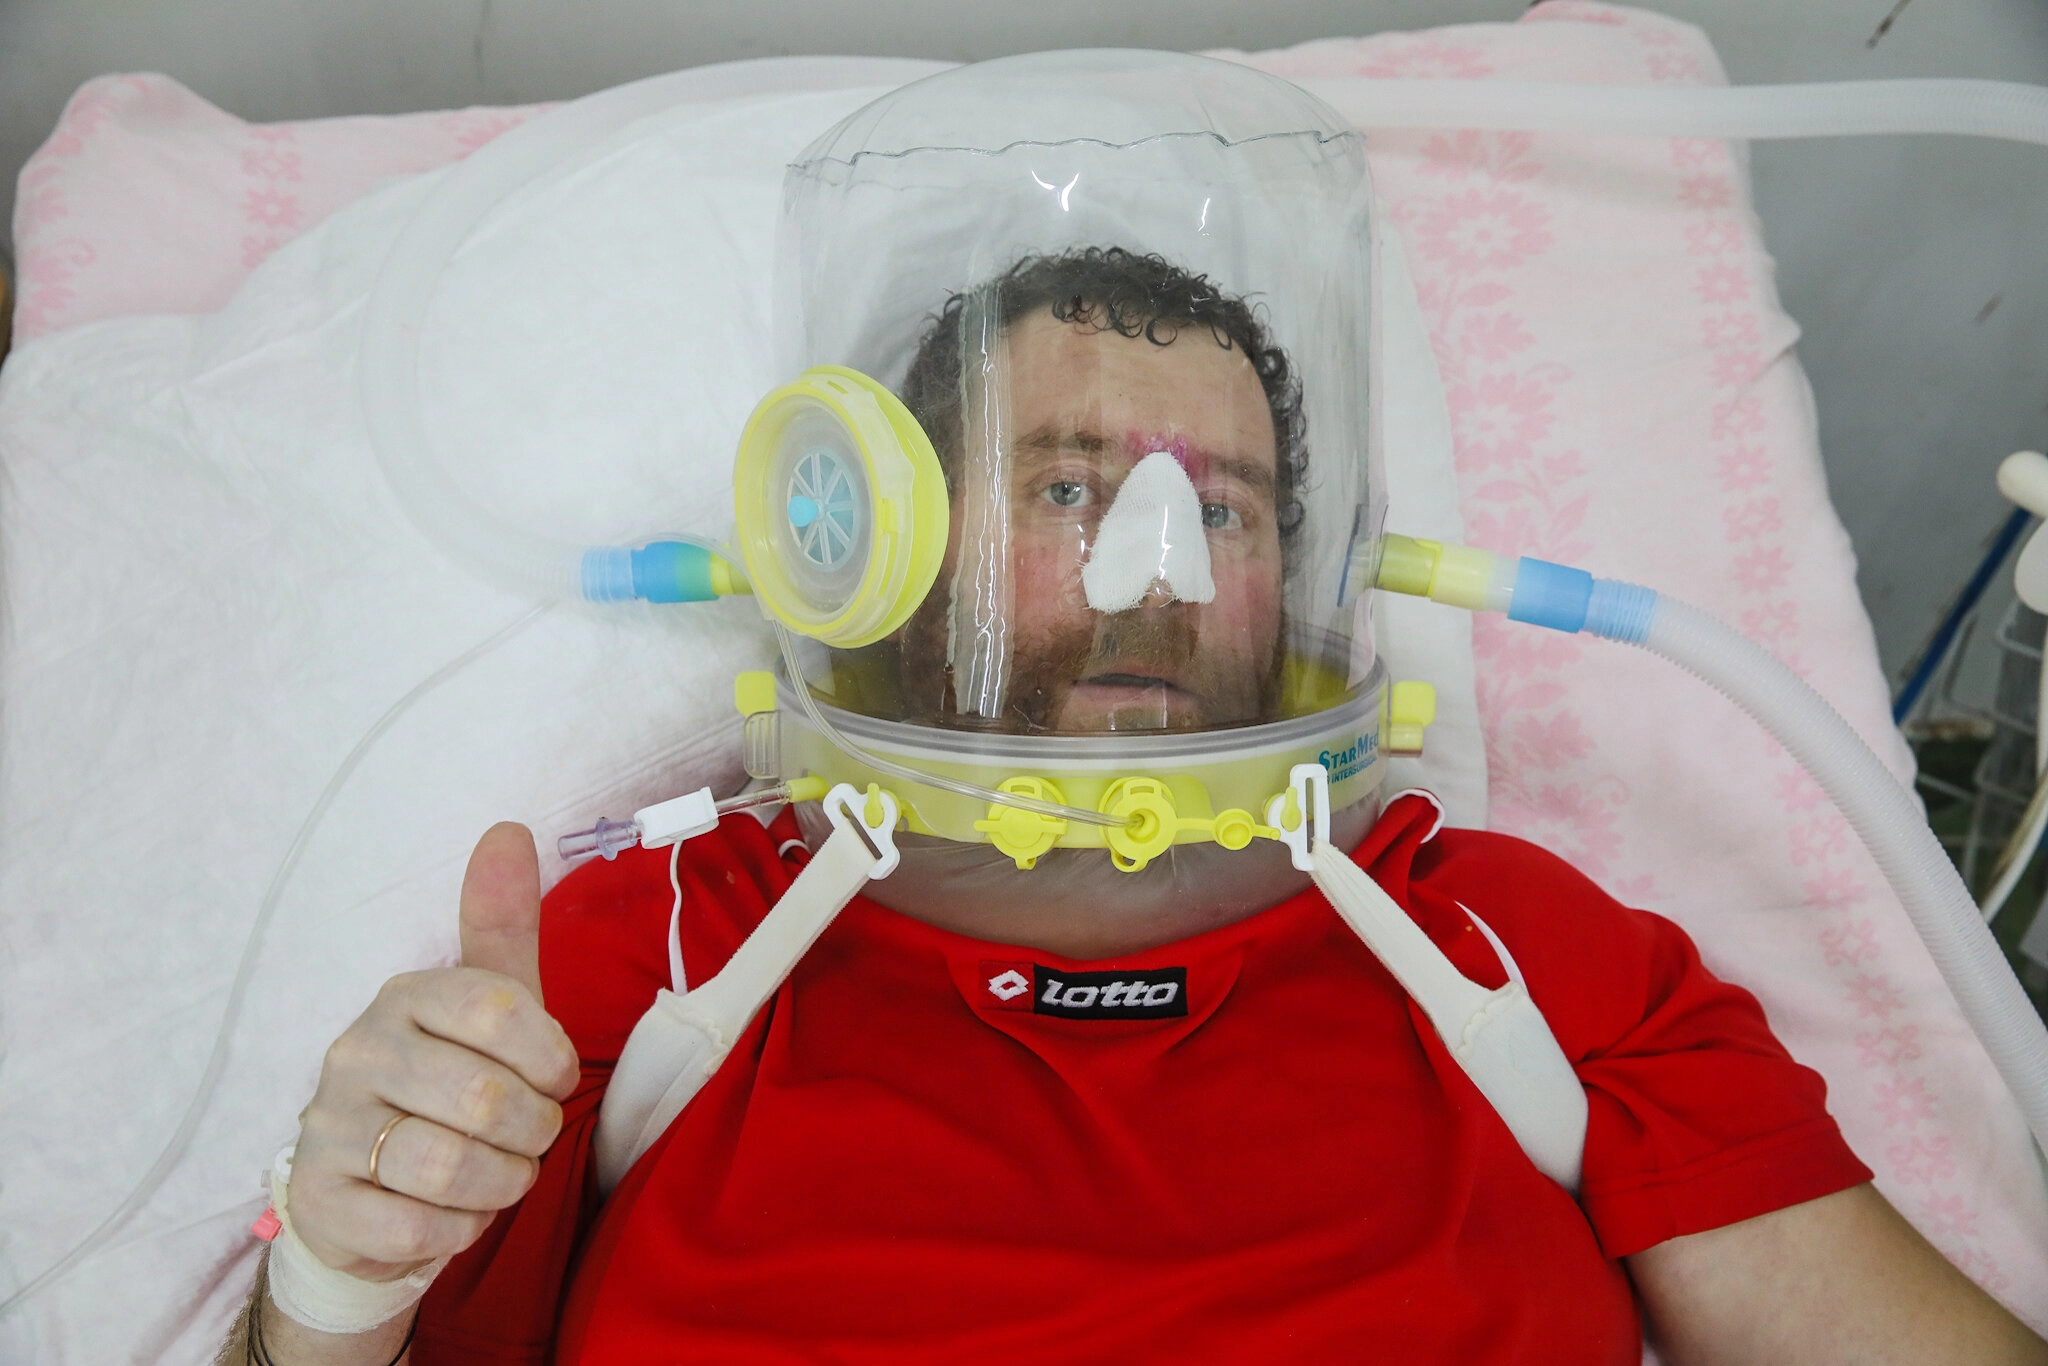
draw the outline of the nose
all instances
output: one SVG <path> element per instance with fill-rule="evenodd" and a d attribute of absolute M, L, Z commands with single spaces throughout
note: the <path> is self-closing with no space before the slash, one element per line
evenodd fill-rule
<path fill-rule="evenodd" d="M 1155 577 L 1145 591 L 1133 610 L 1142 611 L 1159 611 L 1179 604 L 1181 600 L 1176 596 L 1173 586 L 1163 578 Z"/>
<path fill-rule="evenodd" d="M 1199 497 L 1185 471 L 1169 452 L 1154 451 L 1143 458 L 1129 471 L 1099 526 L 1081 575 L 1090 608 L 1104 612 L 1118 612 L 1153 604 L 1154 600 L 1205 603 L 1214 600 L 1215 589 Z"/>

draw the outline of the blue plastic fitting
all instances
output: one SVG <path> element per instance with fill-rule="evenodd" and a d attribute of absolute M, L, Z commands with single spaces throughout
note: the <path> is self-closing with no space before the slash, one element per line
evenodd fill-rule
<path fill-rule="evenodd" d="M 1510 619 L 1546 627 L 1568 633 L 1576 633 L 1585 626 L 1589 601 L 1593 594 L 1595 580 L 1585 571 L 1528 557 L 1521 557 L 1507 615 Z"/>
<path fill-rule="evenodd" d="M 582 587 L 585 600 L 605 602 L 639 599 L 657 603 L 706 602 L 718 597 L 712 578 L 713 552 L 688 542 L 658 541 L 638 549 L 599 547 L 584 551 L 581 566 Z"/>

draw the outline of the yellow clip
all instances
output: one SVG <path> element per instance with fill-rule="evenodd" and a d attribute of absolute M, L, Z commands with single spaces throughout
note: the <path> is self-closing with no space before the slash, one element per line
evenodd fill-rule
<path fill-rule="evenodd" d="M 736 708 L 743 717 L 777 710 L 775 677 L 772 671 L 758 670 L 738 673 L 734 682 L 734 699 Z"/>
<path fill-rule="evenodd" d="M 990 803 L 988 817 L 974 822 L 974 829 L 990 835 L 990 841 L 1000 852 L 1014 860 L 1018 868 L 1027 870 L 1065 834 L 1068 824 L 1064 819 L 1000 803 Z M 1003 781 L 998 788 L 1003 792 L 1064 804 L 1065 798 L 1058 787 L 1048 779 L 1032 776 L 1016 776 Z"/>
<path fill-rule="evenodd" d="M 883 801 L 880 786 L 872 782 L 867 786 L 863 814 L 864 823 L 872 829 L 880 828 L 887 818 L 887 809 Z"/>
<path fill-rule="evenodd" d="M 1386 724 L 1381 746 L 1383 752 L 1395 755 L 1412 756 L 1422 754 L 1425 729 L 1433 722 L 1436 712 L 1436 696 L 1433 686 L 1426 682 L 1410 680 L 1393 683 L 1388 694 Z"/>
<path fill-rule="evenodd" d="M 1233 808 L 1218 814 L 1210 824 L 1210 832 L 1215 842 L 1222 847 L 1233 851 L 1247 847 L 1255 836 L 1263 833 L 1276 834 L 1258 823 L 1250 813 L 1241 809 Z"/>
<path fill-rule="evenodd" d="M 1173 844 L 1180 825 L 1170 792 L 1161 780 L 1144 777 L 1118 778 L 1105 792 L 1098 808 L 1105 814 L 1125 819 L 1126 825 L 1109 828 L 1105 833 L 1114 866 L 1124 872 L 1137 872 Z"/>
<path fill-rule="evenodd" d="M 1298 797 L 1291 785 L 1284 794 L 1281 809 L 1279 823 L 1281 829 L 1290 832 L 1298 830 L 1302 824 L 1303 814 Z"/>

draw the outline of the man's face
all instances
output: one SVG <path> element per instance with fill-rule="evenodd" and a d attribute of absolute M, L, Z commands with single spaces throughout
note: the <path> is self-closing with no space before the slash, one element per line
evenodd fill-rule
<path fill-rule="evenodd" d="M 1271 414 L 1262 385 L 1242 349 L 1224 349 L 1205 326 L 1183 328 L 1168 344 L 1077 326 L 1041 313 L 1021 319 L 1004 333 L 1007 402 L 970 403 L 955 491 L 948 556 L 933 597 L 953 599 L 913 624 L 905 642 L 906 666 L 917 672 L 943 658 L 950 638 L 954 691 L 963 693 L 973 635 L 989 636 L 991 615 L 1003 617 L 1001 644 L 981 649 L 1007 677 L 998 724 L 1003 728 L 1076 733 L 1201 728 L 1265 720 L 1279 664 L 1282 563 L 1276 508 L 1276 450 Z M 1216 595 L 1206 603 L 1179 601 L 1159 582 L 1129 611 L 1092 610 L 1082 576 L 1103 519 L 1136 463 L 1161 450 L 1170 454 L 1188 476 L 1198 499 Z M 976 458 L 990 447 L 988 412 L 1001 413 L 1001 459 Z M 975 607 L 976 598 L 1000 600 L 997 613 Z"/>

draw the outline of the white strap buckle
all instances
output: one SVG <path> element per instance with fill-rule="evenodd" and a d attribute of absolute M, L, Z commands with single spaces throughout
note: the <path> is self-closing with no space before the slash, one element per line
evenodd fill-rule
<path fill-rule="evenodd" d="M 845 782 L 832 787 L 823 802 L 824 811 L 835 828 L 851 830 L 867 844 L 877 861 L 868 874 L 869 880 L 880 880 L 890 875 L 900 863 L 900 855 L 893 838 L 899 815 L 898 803 L 892 794 L 872 784 L 866 795 Z"/>
<path fill-rule="evenodd" d="M 1270 800 L 1266 813 L 1266 824 L 1280 831 L 1280 839 L 1290 850 L 1294 868 L 1312 872 L 1311 854 L 1315 843 L 1329 841 L 1329 795 L 1327 770 L 1319 763 L 1295 764 L 1290 770 L 1288 791 Z"/>

